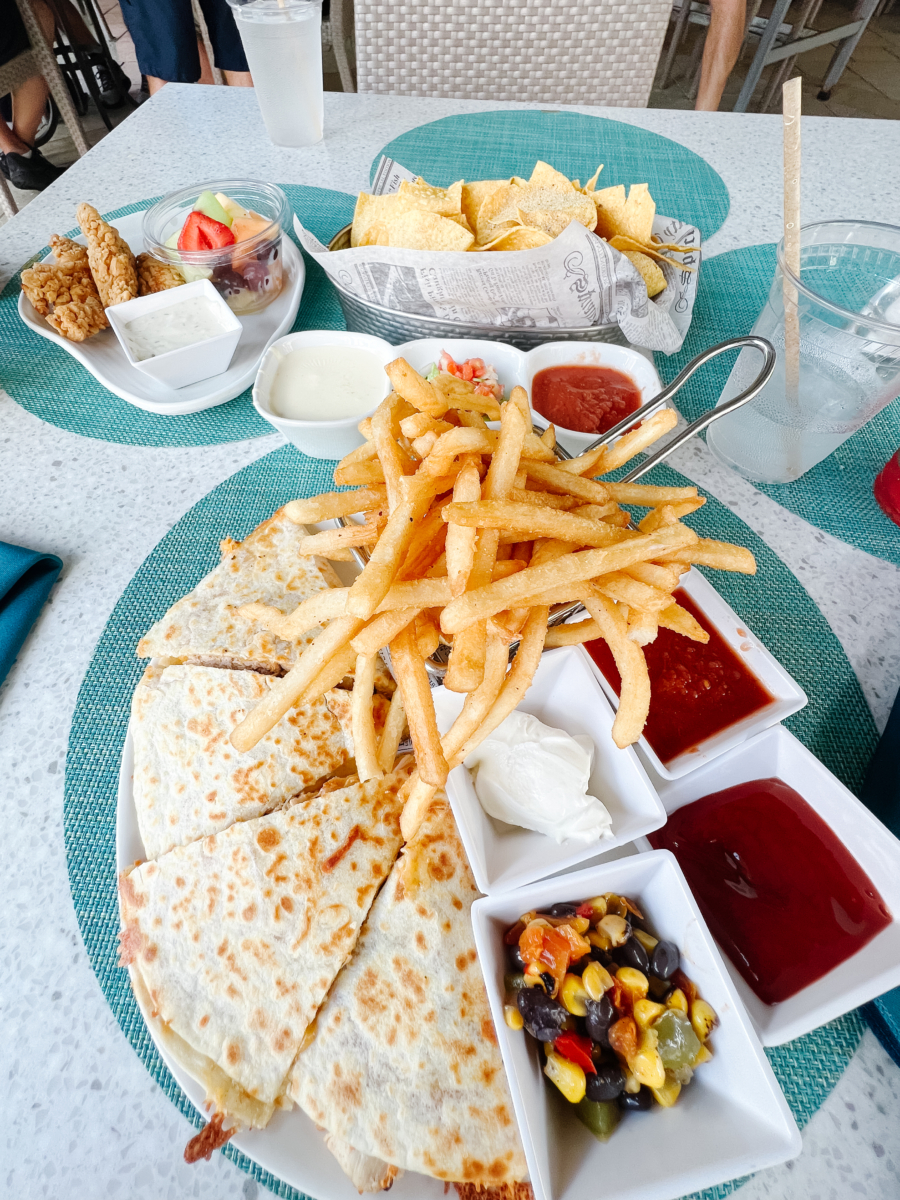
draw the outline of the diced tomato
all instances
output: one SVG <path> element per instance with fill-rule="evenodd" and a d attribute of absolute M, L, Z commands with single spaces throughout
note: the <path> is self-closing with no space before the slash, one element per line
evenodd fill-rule
<path fill-rule="evenodd" d="M 597 1073 L 591 1054 L 592 1041 L 589 1037 L 570 1032 L 566 1032 L 554 1041 L 554 1048 L 559 1054 L 580 1066 L 585 1072 L 595 1074 Z"/>
<path fill-rule="evenodd" d="M 555 981 L 554 995 L 558 992 L 566 973 L 570 960 L 570 950 L 569 941 L 560 930 L 532 921 L 523 932 L 519 940 L 519 947 L 523 960 L 549 972 Z"/>
<path fill-rule="evenodd" d="M 631 993 L 625 985 L 617 977 L 613 977 L 613 985 L 608 994 L 611 1002 L 618 1013 L 630 1016 L 633 1007 L 633 1003 Z"/>
<path fill-rule="evenodd" d="M 594 909 L 592 907 L 589 903 L 581 904 L 576 911 L 577 916 L 593 920 L 595 915 Z"/>
<path fill-rule="evenodd" d="M 520 920 L 505 933 L 504 938 L 505 945 L 510 945 L 517 944 L 525 928 L 525 924 Z"/>
<path fill-rule="evenodd" d="M 564 935 L 568 944 L 571 961 L 575 961 L 581 958 L 591 950 L 591 946 L 587 939 L 576 932 L 569 924 L 564 924 L 558 927 L 558 933 Z"/>
<path fill-rule="evenodd" d="M 636 1055 L 638 1046 L 636 1021 L 631 1017 L 624 1017 L 614 1023 L 609 1027 L 608 1036 L 610 1047 L 627 1061 Z"/>
<path fill-rule="evenodd" d="M 179 251 L 189 252 L 222 248 L 235 244 L 235 235 L 229 227 L 199 211 L 192 211 L 186 221 L 178 238 L 177 247 Z"/>

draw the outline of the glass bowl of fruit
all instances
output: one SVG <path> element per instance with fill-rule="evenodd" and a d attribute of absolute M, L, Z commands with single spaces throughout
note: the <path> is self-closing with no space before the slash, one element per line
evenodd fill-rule
<path fill-rule="evenodd" d="M 234 180 L 196 184 L 169 194 L 147 210 L 142 223 L 146 251 L 162 261 L 175 265 L 189 282 L 208 278 L 236 315 L 249 314 L 263 309 L 277 297 L 283 286 L 282 236 L 290 215 L 286 195 L 274 184 Z"/>

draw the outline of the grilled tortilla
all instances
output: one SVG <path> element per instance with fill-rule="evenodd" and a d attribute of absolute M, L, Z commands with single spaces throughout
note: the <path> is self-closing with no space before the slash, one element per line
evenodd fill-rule
<path fill-rule="evenodd" d="M 293 666 L 303 649 L 319 632 L 317 627 L 293 642 L 278 638 L 258 622 L 236 614 L 237 607 L 257 600 L 289 614 L 304 598 L 341 582 L 330 565 L 322 559 L 301 555 L 301 543 L 307 535 L 305 528 L 288 520 L 281 509 L 255 529 L 242 543 L 226 539 L 221 543 L 222 561 L 186 596 L 174 604 L 138 643 L 137 656 L 223 667 L 242 667 L 279 674 Z"/>
<path fill-rule="evenodd" d="M 134 800 L 146 857 L 157 858 L 174 847 L 223 830 L 236 821 L 255 818 L 280 807 L 293 796 L 338 771 L 352 754 L 341 725 L 322 699 L 292 708 L 248 754 L 237 753 L 228 741 L 232 728 L 266 695 L 274 679 L 251 671 L 182 665 L 163 668 L 149 667 L 133 694 L 131 727 L 134 744 Z"/>
<path fill-rule="evenodd" d="M 275 1105 L 284 1103 L 284 1082 L 306 1032 L 335 977 L 352 950 L 379 885 L 389 873 L 400 843 L 398 790 L 409 771 L 409 762 L 383 781 L 327 788 L 312 799 L 295 802 L 272 814 L 242 822 L 122 873 L 118 884 L 122 917 L 121 962 L 129 967 L 134 990 L 158 1035 L 184 1067 L 207 1088 L 207 1098 L 226 1126 L 266 1125 Z"/>
<path fill-rule="evenodd" d="M 471 931 L 470 906 L 478 894 L 446 801 L 435 803 L 374 902 L 352 959 L 338 976 L 317 1018 L 315 1039 L 296 1059 L 289 1083 L 289 1095 L 333 1138 L 357 1151 L 366 1168 L 353 1182 L 381 1178 L 370 1159 L 446 1180 L 493 1187 L 520 1181 L 528 1174 Z"/>

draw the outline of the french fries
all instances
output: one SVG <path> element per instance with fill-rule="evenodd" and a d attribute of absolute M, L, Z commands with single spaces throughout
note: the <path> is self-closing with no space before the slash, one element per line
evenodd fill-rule
<path fill-rule="evenodd" d="M 234 747 L 246 752 L 295 704 L 311 700 L 353 673 L 351 724 L 360 779 L 375 779 L 391 770 L 407 725 L 418 767 L 403 788 L 402 835 L 412 837 L 450 771 L 516 708 L 530 685 L 544 649 L 602 638 L 609 645 L 621 677 L 620 701 L 612 733 L 616 746 L 627 747 L 641 736 L 650 705 L 650 681 L 643 649 L 664 629 L 703 643 L 710 636 L 672 595 L 693 563 L 752 574 L 757 564 L 745 548 L 700 537 L 681 520 L 705 504 L 695 487 L 673 488 L 596 479 L 644 451 L 677 423 L 677 413 L 665 408 L 609 445 L 564 462 L 555 459 L 555 431 L 533 432 L 528 395 L 518 387 L 502 405 L 461 379 L 427 381 L 402 358 L 385 368 L 395 390 L 359 428 L 366 443 L 337 464 L 334 483 L 357 488 L 290 502 L 284 511 L 300 525 L 363 513 L 365 522 L 310 535 L 301 543 L 301 552 L 340 556 L 361 545 L 370 548 L 368 562 L 351 586 L 316 593 L 287 614 L 260 602 L 241 606 L 238 616 L 294 641 L 321 627 L 293 667 L 231 733 Z M 466 694 L 452 728 L 440 736 L 426 666 L 444 641 L 451 648 L 443 686 Z M 388 649 L 397 686 L 380 740 L 376 734 L 372 700 L 378 654 Z M 551 605 L 583 602 L 589 618 L 548 629 Z M 647 510 L 636 529 L 624 504 Z M 499 432 L 485 422 L 500 419 Z"/>

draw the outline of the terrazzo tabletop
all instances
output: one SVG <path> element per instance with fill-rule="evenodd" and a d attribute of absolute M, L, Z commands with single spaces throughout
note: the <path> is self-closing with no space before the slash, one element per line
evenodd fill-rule
<path fill-rule="evenodd" d="M 282 443 L 279 435 L 214 447 L 148 449 L 89 440 L 40 422 L 0 392 L 0 539 L 62 556 L 64 575 L 0 693 L 0 768 L 3 835 L 0 839 L 0 1039 L 4 1085 L 0 1092 L 0 1193 L 13 1197 L 245 1200 L 268 1193 L 219 1154 L 195 1167 L 184 1166 L 181 1152 L 193 1130 L 153 1082 L 118 1028 L 87 962 L 70 899 L 62 831 L 63 779 L 69 725 L 80 682 L 110 610 L 143 559 L 184 512 L 224 478 Z M 75 205 L 86 198 L 105 211 L 203 178 L 248 176 L 355 192 L 367 185 L 369 164 L 379 148 L 410 127 L 450 114 L 522 105 L 326 94 L 326 140 L 317 148 L 289 151 L 268 144 L 251 91 L 168 85 L 0 231 L 0 284 L 46 241 L 50 232 L 72 227 Z M 880 730 L 900 682 L 900 571 L 807 525 L 716 463 L 697 440 L 670 461 L 733 508 L 782 558 L 821 608 L 851 661 Z M 760 1173 L 739 1191 L 740 1200 L 896 1200 L 900 1195 L 900 1072 L 868 1031 L 843 1078 L 803 1133 L 804 1154 L 792 1164 Z M 707 244 L 707 254 L 778 238 L 781 208 L 780 116 L 576 108 L 633 123 L 680 141 L 705 158 L 723 177 L 731 195 L 731 215 Z M 804 221 L 847 216 L 897 223 L 896 166 L 900 153 L 900 122 L 804 118 Z"/>

